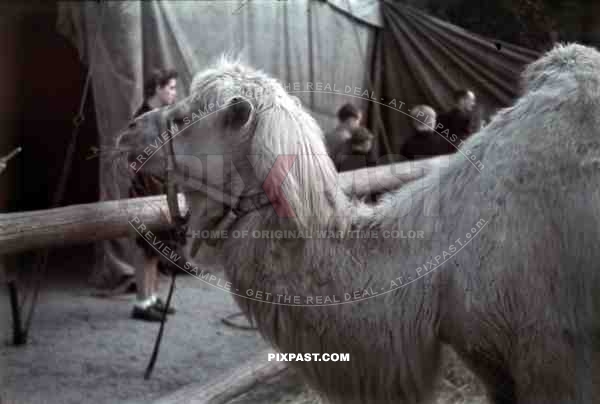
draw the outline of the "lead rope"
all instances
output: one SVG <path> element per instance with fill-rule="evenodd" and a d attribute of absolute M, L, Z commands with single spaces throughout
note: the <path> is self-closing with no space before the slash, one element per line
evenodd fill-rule
<path fill-rule="evenodd" d="M 94 64 L 91 58 L 77 115 L 73 119 L 73 128 L 66 154 L 64 163 L 58 185 L 53 196 L 51 208 L 55 208 L 62 202 L 73 159 L 77 137 L 81 126 L 85 119 L 84 113 L 84 109 L 91 81 Z M 47 278 L 49 249 L 46 248 L 38 255 L 34 265 L 33 295 L 31 303 L 22 333 L 22 343 L 26 342 L 28 334 L 30 330 L 43 279 Z M 107 7 L 103 7 L 105 1 L 99 1 L 99 5 L 102 9 L 96 34 L 94 45 L 91 49 L 92 59 L 98 42 L 102 26 L 103 18 Z M 24 294 L 19 310 L 24 307 L 28 296 Z"/>
<path fill-rule="evenodd" d="M 178 256 L 183 257 L 182 247 L 185 242 L 186 230 L 185 226 L 189 218 L 190 214 L 189 208 L 185 215 L 181 215 L 178 199 L 178 187 L 174 179 L 174 174 L 176 166 L 175 158 L 172 140 L 168 140 L 167 145 L 168 151 L 166 151 L 166 167 L 165 171 L 167 200 L 170 215 L 174 223 L 175 240 L 177 248 L 176 252 Z M 159 331 L 156 338 L 152 354 L 144 375 L 144 379 L 147 380 L 151 377 L 159 352 L 165 325 L 167 314 L 175 287 L 177 270 L 177 266 L 169 261 L 169 266 L 171 274 L 171 283 L 162 316 Z M 164 114 L 160 115 L 162 130 L 162 123 L 166 121 Z M 164 129 L 159 132 L 164 134 Z"/>

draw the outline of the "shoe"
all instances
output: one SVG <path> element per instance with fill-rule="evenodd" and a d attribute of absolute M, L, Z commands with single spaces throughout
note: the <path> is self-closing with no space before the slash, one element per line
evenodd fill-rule
<path fill-rule="evenodd" d="M 162 321 L 163 314 L 153 305 L 143 309 L 135 305 L 132 312 L 132 318 L 147 321 L 154 322 L 158 322 Z"/>
<path fill-rule="evenodd" d="M 157 310 L 162 314 L 164 311 L 166 307 L 165 303 L 159 298 L 157 298 L 157 299 L 153 305 L 150 307 L 152 307 Z M 167 314 L 175 314 L 176 311 L 175 308 L 174 308 L 170 306 L 167 311 Z"/>

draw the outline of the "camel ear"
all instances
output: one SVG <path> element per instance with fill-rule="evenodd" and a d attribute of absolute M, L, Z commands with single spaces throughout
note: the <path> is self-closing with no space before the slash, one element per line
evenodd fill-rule
<path fill-rule="evenodd" d="M 254 107 L 248 99 L 240 96 L 230 98 L 226 104 L 225 111 L 226 115 L 225 118 L 225 125 L 229 128 L 236 130 L 238 130 L 250 123 L 254 114 Z"/>

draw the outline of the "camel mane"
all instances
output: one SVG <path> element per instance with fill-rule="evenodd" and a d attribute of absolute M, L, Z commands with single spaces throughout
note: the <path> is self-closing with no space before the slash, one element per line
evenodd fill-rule
<path fill-rule="evenodd" d="M 243 143 L 250 142 L 247 148 L 254 161 L 253 167 L 258 186 L 263 183 L 279 156 L 290 156 L 296 159 L 280 188 L 295 214 L 295 222 L 302 229 L 306 230 L 328 226 L 342 231 L 351 225 L 351 209 L 361 209 L 365 214 L 370 211 L 364 204 L 351 200 L 338 189 L 338 173 L 326 150 L 323 132 L 313 117 L 307 112 L 298 98 L 288 94 L 282 84 L 261 71 L 246 67 L 238 61 L 224 56 L 214 67 L 195 75 L 191 85 L 191 102 L 202 105 L 214 104 L 226 107 L 233 98 L 241 98 L 250 102 L 253 108 L 253 122 L 250 130 L 235 140 L 235 147 L 240 148 Z"/>

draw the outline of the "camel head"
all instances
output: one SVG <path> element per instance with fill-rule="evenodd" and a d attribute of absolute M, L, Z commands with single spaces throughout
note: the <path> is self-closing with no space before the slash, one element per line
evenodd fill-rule
<path fill-rule="evenodd" d="M 141 116 L 129 128 L 125 137 L 135 139 L 137 156 L 130 155 L 128 160 L 133 161 L 144 151 L 154 150 L 152 137 L 147 132 L 157 134 L 157 127 L 162 127 L 162 138 L 172 142 L 182 185 L 205 184 L 238 198 L 248 194 L 265 193 L 273 206 L 273 211 L 283 220 L 292 220 L 302 226 L 308 226 L 315 221 L 332 216 L 336 197 L 337 172 L 327 153 L 320 127 L 296 97 L 290 96 L 279 82 L 263 73 L 236 62 L 223 59 L 214 66 L 196 75 L 192 82 L 189 96 L 173 105 Z M 148 172 L 160 172 L 164 166 L 163 152 L 154 154 L 140 167 Z M 167 150 L 164 144 L 161 149 Z"/>

